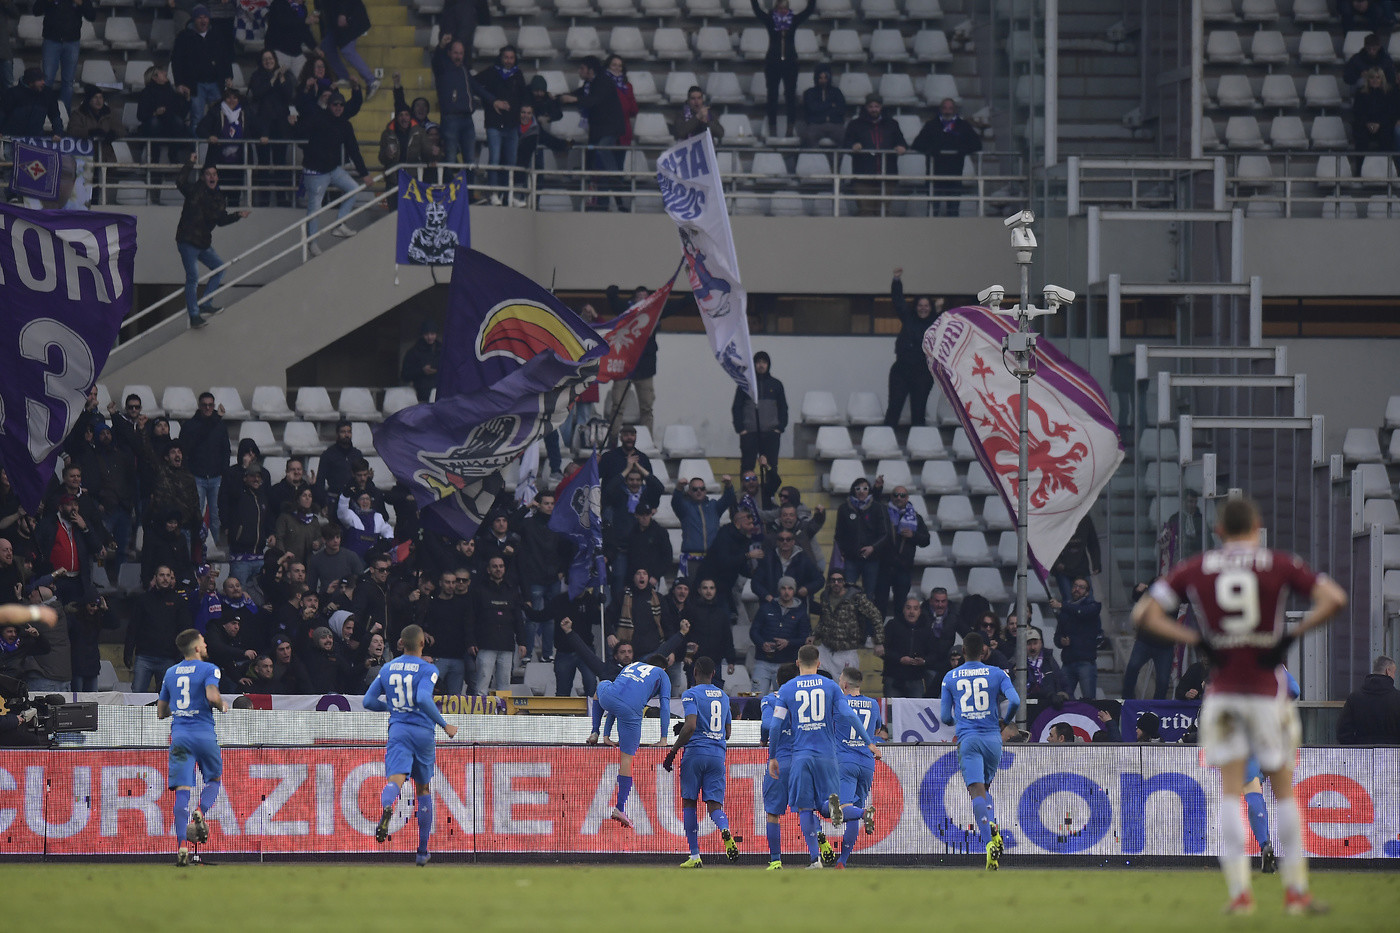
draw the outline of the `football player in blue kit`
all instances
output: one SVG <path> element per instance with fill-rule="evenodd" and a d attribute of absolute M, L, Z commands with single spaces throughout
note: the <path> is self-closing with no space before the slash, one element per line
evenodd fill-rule
<path fill-rule="evenodd" d="M 229 708 L 219 693 L 220 669 L 207 661 L 207 649 L 202 633 L 188 628 L 176 637 L 176 646 L 184 658 L 166 670 L 160 689 L 156 712 L 159 719 L 172 718 L 168 786 L 175 794 L 173 829 L 178 841 L 176 866 L 184 867 L 190 863 L 188 840 L 192 818 L 194 841 L 200 844 L 207 842 L 209 835 L 204 814 L 215 804 L 221 787 L 222 759 L 213 719 L 213 710 L 224 712 Z M 196 766 L 206 782 L 198 800 L 199 807 L 191 816 L 190 799 L 195 782 Z"/>
<path fill-rule="evenodd" d="M 868 803 L 875 767 L 875 758 L 853 728 L 848 735 L 842 738 L 838 746 L 838 760 L 840 764 L 840 793 L 829 801 L 831 819 L 835 825 L 845 825 L 842 848 L 837 867 L 844 869 L 862 826 L 867 834 L 873 834 L 875 808 Z M 871 736 L 876 736 L 884 726 L 878 701 L 861 695 L 863 673 L 856 667 L 847 667 L 841 672 L 839 684 L 853 713 L 859 718 Z"/>
<path fill-rule="evenodd" d="M 797 664 L 785 663 L 776 672 L 776 689 L 761 699 L 761 744 L 772 749 L 779 766 L 777 776 L 765 770 L 762 790 L 770 855 L 767 870 L 780 870 L 783 866 L 781 858 L 781 817 L 788 811 L 788 776 L 791 770 L 791 723 L 787 720 L 775 720 L 773 712 L 778 696 L 777 690 L 798 675 Z"/>
<path fill-rule="evenodd" d="M 1261 873 L 1270 874 L 1277 872 L 1277 861 L 1270 835 L 1267 812 L 1262 791 L 1263 772 L 1256 756 L 1251 756 L 1246 763 L 1244 790 L 1248 821 L 1261 851 Z M 1283 672 L 1287 680 L 1287 690 L 1289 698 L 1295 700 L 1300 696 L 1300 686 L 1292 674 L 1284 667 Z"/>
<path fill-rule="evenodd" d="M 958 760 L 972 803 L 973 811 L 986 852 L 986 870 L 997 870 L 1003 848 L 989 787 L 1001 760 L 1003 733 L 1013 722 L 1021 701 L 1005 670 L 983 663 L 987 645 L 975 631 L 963 637 L 964 663 L 946 674 L 942 680 L 941 720 L 945 725 L 954 726 Z M 1008 703 L 1004 716 L 998 711 L 1003 697 Z"/>
<path fill-rule="evenodd" d="M 675 757 L 683 747 L 685 751 L 681 766 L 681 791 L 684 827 L 689 848 L 689 858 L 679 866 L 686 869 L 703 867 L 699 849 L 698 800 L 702 793 L 711 819 L 720 830 L 727 858 L 731 861 L 737 860 L 739 851 L 723 807 L 726 784 L 726 750 L 732 723 L 729 699 L 723 690 L 712 684 L 715 665 L 712 659 L 702 656 L 694 660 L 692 671 L 695 684 L 681 696 L 685 719 L 675 743 L 664 759 L 663 765 L 669 773 L 673 768 Z"/>
<path fill-rule="evenodd" d="M 851 728 L 864 741 L 877 761 L 881 756 L 874 739 L 853 711 L 836 683 L 818 673 L 820 655 L 816 645 L 804 645 L 798 652 L 799 675 L 779 689 L 773 712 L 775 721 L 791 720 L 792 738 L 792 758 L 789 779 L 789 806 L 797 811 L 812 861 L 808 868 L 821 868 L 835 863 L 836 855 L 821 829 L 820 814 L 826 812 L 834 795 L 839 800 L 840 783 L 837 759 L 838 729 Z M 769 742 L 769 773 L 776 778 L 780 770 L 776 750 Z"/>
<path fill-rule="evenodd" d="M 660 735 L 658 746 L 665 746 L 670 717 L 671 682 L 666 672 L 666 657 L 652 654 L 643 661 L 630 664 L 621 671 L 613 681 L 601 681 L 598 685 L 592 713 L 592 733 L 599 733 L 603 714 L 610 713 L 616 717 L 618 728 L 619 765 L 616 803 L 610 817 L 629 829 L 634 825 L 624 810 L 633 785 L 632 772 L 633 758 L 640 746 L 643 714 L 652 698 L 659 697 Z"/>
<path fill-rule="evenodd" d="M 443 728 L 449 738 L 455 737 L 458 728 L 447 723 L 433 700 L 433 688 L 439 676 L 438 668 L 422 658 L 425 635 L 420 625 L 409 625 L 403 629 L 399 642 L 404 654 L 383 666 L 363 697 L 363 704 L 366 710 L 390 712 L 385 757 L 386 783 L 381 793 L 382 814 L 376 829 L 376 842 L 387 840 L 390 821 L 405 781 L 411 774 L 415 787 L 419 843 L 415 861 L 419 867 L 425 866 L 430 858 L 427 847 L 433 821 L 433 807 L 429 784 L 435 771 L 435 725 Z"/>

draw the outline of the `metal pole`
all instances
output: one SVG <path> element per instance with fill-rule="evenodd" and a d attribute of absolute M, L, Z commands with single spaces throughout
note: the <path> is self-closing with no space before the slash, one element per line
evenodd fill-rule
<path fill-rule="evenodd" d="M 1018 471 L 1017 549 L 1016 606 L 1018 625 L 1015 665 L 1015 686 L 1022 703 L 1018 716 L 1018 723 L 1024 726 L 1026 714 L 1027 664 L 1027 636 L 1029 625 L 1027 577 L 1028 571 L 1028 418 L 1030 359 L 1032 349 L 1016 352 L 1019 387 L 1019 448 Z M 1020 263 L 1020 295 L 1017 307 L 1018 331 L 1028 334 L 1030 327 L 1029 281 L 1030 277 L 1029 253 L 1025 253 L 1026 261 Z"/>

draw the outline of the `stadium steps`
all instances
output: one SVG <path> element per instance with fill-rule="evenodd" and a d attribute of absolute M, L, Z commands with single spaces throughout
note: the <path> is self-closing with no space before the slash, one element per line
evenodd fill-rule
<path fill-rule="evenodd" d="M 371 69 L 382 69 L 382 88 L 374 98 L 366 103 L 352 121 L 362 152 L 368 152 L 366 159 L 372 169 L 380 135 L 393 116 L 392 74 L 396 71 L 401 73 L 405 94 L 409 101 L 418 96 L 426 96 L 432 103 L 432 113 L 438 112 L 432 78 L 425 49 L 428 39 L 428 30 L 415 22 L 415 17 L 405 5 L 397 0 L 367 0 L 366 4 L 373 27 L 357 44 L 357 49 Z"/>

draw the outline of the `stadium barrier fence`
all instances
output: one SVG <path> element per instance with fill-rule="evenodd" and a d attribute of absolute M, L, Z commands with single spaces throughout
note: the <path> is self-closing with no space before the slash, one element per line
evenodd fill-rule
<path fill-rule="evenodd" d="M 628 810 L 637 827 L 627 831 L 609 820 L 618 755 L 606 747 L 463 744 L 441 740 L 432 787 L 437 814 L 430 848 L 458 858 L 582 861 L 602 857 L 668 857 L 684 852 L 678 775 L 662 770 L 662 749 L 643 747 L 634 762 L 635 789 Z M 1178 746 L 1008 746 L 992 788 L 1010 861 L 1018 857 L 1074 856 L 1095 861 L 1143 857 L 1211 857 L 1216 850 L 1218 772 L 1201 767 L 1197 748 Z M 387 852 L 407 856 L 417 844 L 409 800 L 401 801 L 385 846 L 373 842 L 383 776 L 382 738 L 357 744 L 225 748 L 222 792 L 208 814 L 213 838 L 202 850 L 211 857 L 338 857 Z M 0 851 L 6 857 L 167 855 L 172 849 L 166 749 L 0 751 Z M 936 864 L 980 856 L 952 745 L 886 746 L 874 777 L 875 834 L 859 836 L 855 858 L 895 864 Z M 1303 809 L 1304 841 L 1310 856 L 1358 861 L 1400 858 L 1400 748 L 1305 748 L 1299 754 L 1296 789 Z M 733 747 L 729 752 L 726 808 L 736 833 L 750 840 L 742 848 L 765 861 L 762 803 L 763 748 Z M 702 821 L 702 854 L 717 857 L 722 848 L 714 825 Z M 803 852 L 795 820 L 784 819 L 784 852 Z"/>

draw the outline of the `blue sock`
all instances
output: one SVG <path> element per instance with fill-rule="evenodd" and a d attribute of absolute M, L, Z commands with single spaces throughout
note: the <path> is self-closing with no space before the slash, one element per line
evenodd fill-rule
<path fill-rule="evenodd" d="M 1270 838 L 1267 815 L 1263 796 L 1261 792 L 1253 792 L 1245 795 L 1249 823 L 1255 838 L 1261 848 L 1270 843 Z"/>
<path fill-rule="evenodd" d="M 773 822 L 766 823 L 767 837 L 770 853 L 770 861 L 781 861 L 781 823 Z"/>
<path fill-rule="evenodd" d="M 990 799 L 986 797 L 979 797 L 972 800 L 972 806 L 976 825 L 983 845 L 989 844 L 991 840 L 991 832 L 990 828 L 991 814 Z"/>
<path fill-rule="evenodd" d="M 221 788 L 221 783 L 216 780 L 206 784 L 202 790 L 199 799 L 199 805 L 201 812 L 207 814 L 216 802 Z M 1262 797 L 1261 799 L 1261 811 L 1262 809 Z"/>
<path fill-rule="evenodd" d="M 591 732 L 595 734 L 600 733 L 603 714 L 603 710 L 600 703 L 595 698 L 591 705 L 591 719 L 592 723 Z"/>
<path fill-rule="evenodd" d="M 839 860 L 839 864 L 844 865 L 853 849 L 861 829 L 861 823 L 857 820 L 848 816 L 844 825 L 844 832 L 842 850 Z"/>
<path fill-rule="evenodd" d="M 618 775 L 617 780 L 617 797 L 616 808 L 620 811 L 625 812 L 625 806 L 633 785 L 633 780 L 631 776 Z"/>
<path fill-rule="evenodd" d="M 420 794 L 417 798 L 417 817 L 419 832 L 419 843 L 417 853 L 421 855 L 426 855 L 428 851 L 428 841 L 431 833 L 433 821 L 433 805 L 430 792 Z"/>
<path fill-rule="evenodd" d="M 817 839 L 817 833 L 819 829 L 819 821 L 814 811 L 808 810 L 801 810 L 799 814 L 799 822 L 813 862 L 818 861 L 820 857 L 820 851 Z"/>
<path fill-rule="evenodd" d="M 186 838 L 186 834 L 190 816 L 190 790 L 182 788 L 175 791 L 175 801 L 173 809 L 173 834 L 183 843 Z"/>
<path fill-rule="evenodd" d="M 397 800 L 400 794 L 400 787 L 396 784 L 392 782 L 387 782 L 381 793 L 381 806 L 385 808 L 393 806 Z"/>
<path fill-rule="evenodd" d="M 861 821 L 864 816 L 864 808 L 852 804 L 848 804 L 842 807 L 843 817 L 848 823 L 852 821 Z"/>
<path fill-rule="evenodd" d="M 722 809 L 716 809 L 709 814 L 712 821 L 721 831 L 728 830 L 730 826 L 727 816 Z"/>
<path fill-rule="evenodd" d="M 695 858 L 699 856 L 697 807 L 683 807 L 683 817 L 684 829 L 688 844 L 690 857 Z"/>

